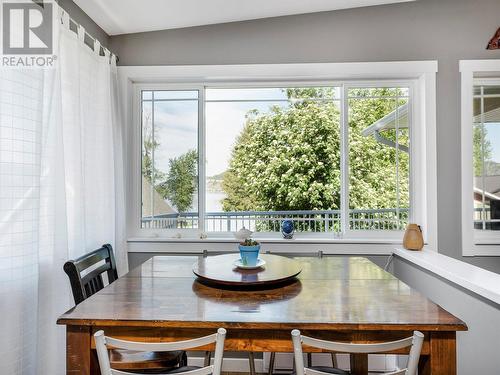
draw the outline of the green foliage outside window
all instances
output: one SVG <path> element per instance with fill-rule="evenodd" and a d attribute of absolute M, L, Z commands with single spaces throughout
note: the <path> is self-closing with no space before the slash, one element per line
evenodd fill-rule
<path fill-rule="evenodd" d="M 331 101 L 316 101 L 311 99 L 328 97 L 326 90 L 310 89 L 300 90 L 295 89 L 286 91 L 293 104 L 286 109 L 275 107 L 268 113 L 262 114 L 255 111 L 248 113 L 247 122 L 232 151 L 229 170 L 224 174 L 223 187 L 227 197 L 223 201 L 223 209 L 227 211 L 250 210 L 340 210 L 341 159 L 340 154 L 340 112 L 338 106 Z M 388 99 L 349 99 L 349 126 L 350 202 L 351 208 L 394 208 L 398 206 L 396 191 L 399 183 L 399 207 L 409 207 L 408 177 L 409 173 L 409 157 L 405 152 L 399 151 L 399 166 L 400 176 L 407 176 L 398 182 L 395 177 L 396 149 L 381 144 L 372 137 L 363 137 L 361 131 L 397 108 L 396 101 L 392 97 L 394 89 L 370 89 L 369 95 L 386 96 Z M 407 130 L 399 133 L 399 144 L 408 144 Z M 387 131 L 386 137 L 395 139 L 395 131 Z M 362 96 L 368 93 L 361 88 L 354 96 Z M 399 105 L 405 104 L 400 98 Z"/>

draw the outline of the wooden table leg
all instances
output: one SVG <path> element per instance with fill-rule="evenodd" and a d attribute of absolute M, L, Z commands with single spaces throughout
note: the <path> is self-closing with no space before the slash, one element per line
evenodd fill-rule
<path fill-rule="evenodd" d="M 419 375 L 457 375 L 456 358 L 456 332 L 432 332 L 430 335 L 430 355 L 427 357 L 422 357 L 419 363 Z"/>
<path fill-rule="evenodd" d="M 250 371 L 250 375 L 256 375 L 255 364 L 254 353 L 252 352 L 248 352 L 249 365 Z"/>
<path fill-rule="evenodd" d="M 91 335 L 90 328 L 85 326 L 78 326 L 68 325 L 66 328 L 66 375 L 91 375 Z"/>
<path fill-rule="evenodd" d="M 351 374 L 356 375 L 367 375 L 368 373 L 368 354 L 350 354 L 350 362 Z"/>
<path fill-rule="evenodd" d="M 430 363 L 429 356 L 420 356 L 418 368 L 418 374 L 421 375 L 430 375 Z"/>

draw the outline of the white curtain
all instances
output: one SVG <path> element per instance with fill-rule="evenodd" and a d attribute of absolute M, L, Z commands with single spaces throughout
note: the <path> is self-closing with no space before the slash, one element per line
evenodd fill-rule
<path fill-rule="evenodd" d="M 65 374 L 65 327 L 56 326 L 57 317 L 72 306 L 73 302 L 67 278 L 61 268 L 65 261 L 79 256 L 107 242 L 113 245 L 121 272 L 126 269 L 126 253 L 123 242 L 124 218 L 122 156 L 121 133 L 116 85 L 116 60 L 106 52 L 104 57 L 99 55 L 100 45 L 96 43 L 93 50 L 84 44 L 84 29 L 79 27 L 77 34 L 69 30 L 69 18 L 64 14 L 62 24 L 58 30 L 57 65 L 56 69 L 38 70 L 18 69 L 0 70 L 0 359 L 0 374 Z"/>

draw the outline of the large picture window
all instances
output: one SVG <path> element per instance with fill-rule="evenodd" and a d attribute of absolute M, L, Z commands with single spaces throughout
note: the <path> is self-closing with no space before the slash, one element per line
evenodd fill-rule
<path fill-rule="evenodd" d="M 399 231 L 404 229 L 411 215 L 410 182 L 411 84 L 391 85 L 357 85 L 346 84 L 317 86 L 213 87 L 207 86 L 177 89 L 140 89 L 142 116 L 142 149 L 141 156 L 142 174 L 141 227 L 159 229 L 196 229 L 211 232 L 234 232 L 244 227 L 257 232 L 279 232 L 282 219 L 293 219 L 297 233 L 314 233 L 341 236 L 349 232 Z"/>

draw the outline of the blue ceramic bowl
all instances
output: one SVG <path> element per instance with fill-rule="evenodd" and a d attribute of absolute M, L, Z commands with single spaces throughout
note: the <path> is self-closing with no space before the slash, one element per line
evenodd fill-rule
<path fill-rule="evenodd" d="M 259 244 L 260 245 L 250 246 L 245 246 L 239 245 L 239 248 L 241 260 L 242 264 L 248 266 L 253 267 L 257 265 L 258 258 L 260 250 L 261 245 Z"/>

